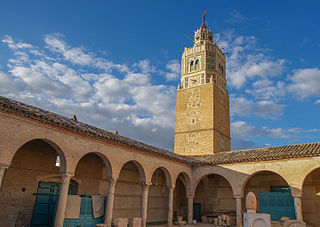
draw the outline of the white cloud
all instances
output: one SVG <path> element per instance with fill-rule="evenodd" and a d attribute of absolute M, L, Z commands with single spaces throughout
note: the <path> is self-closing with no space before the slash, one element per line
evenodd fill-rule
<path fill-rule="evenodd" d="M 8 45 L 13 51 L 13 57 L 8 60 L 9 72 L 0 71 L 0 94 L 24 102 L 68 116 L 75 113 L 79 120 L 91 124 L 114 131 L 118 130 L 120 134 L 158 146 L 173 149 L 173 133 L 175 114 L 175 100 L 176 90 L 174 86 L 154 84 L 151 81 L 151 73 L 161 73 L 147 59 L 139 61 L 130 67 L 122 64 L 115 64 L 111 60 L 99 57 L 97 53 L 89 53 L 83 48 L 71 46 L 60 37 L 56 35 L 49 35 L 45 37 L 47 48 L 40 48 L 30 45 L 26 45 L 21 42 L 15 42 L 13 38 L 7 36 L 1 41 Z M 167 68 L 169 72 L 161 72 L 166 73 L 176 72 L 172 61 Z"/>
<path fill-rule="evenodd" d="M 109 60 L 97 57 L 92 53 L 87 53 L 84 48 L 77 47 L 73 47 L 69 46 L 66 42 L 61 39 L 62 35 L 58 34 L 50 35 L 45 36 L 45 41 L 49 49 L 53 52 L 57 53 L 62 54 L 65 60 L 77 65 L 85 66 L 90 67 L 94 67 L 105 70 L 110 71 L 115 69 L 121 72 L 126 72 L 129 70 L 126 65 L 116 64 Z"/>
<path fill-rule="evenodd" d="M 169 72 L 165 74 L 166 80 L 168 81 L 172 81 L 176 80 L 180 78 L 180 62 L 179 64 L 178 60 L 171 60 L 166 66 L 166 67 L 169 71 Z"/>
<path fill-rule="evenodd" d="M 228 64 L 227 70 L 228 82 L 229 86 L 238 89 L 242 88 L 249 81 L 257 79 L 264 79 L 278 76 L 282 74 L 285 68 L 286 61 L 283 59 L 274 59 L 264 53 L 267 51 L 257 47 L 257 39 L 253 36 L 248 37 L 240 36 L 235 36 L 232 31 L 224 35 L 224 38 L 220 41 L 219 46 L 224 47 L 228 54 L 227 58 Z M 222 34 L 216 34 L 216 40 L 219 40 Z"/>
<path fill-rule="evenodd" d="M 255 115 L 260 117 L 272 119 L 276 118 L 281 115 L 282 115 L 282 111 L 284 107 L 284 105 L 275 103 L 274 102 L 269 100 L 265 100 L 254 102 L 243 97 L 236 97 L 235 95 L 231 95 L 230 98 L 231 112 L 231 116 L 233 115 L 248 116 Z"/>
<path fill-rule="evenodd" d="M 27 43 L 20 42 L 16 42 L 9 36 L 7 35 L 1 40 L 4 44 L 5 42 L 8 46 L 10 48 L 14 50 L 22 49 L 27 48 L 32 48 L 32 45 Z"/>
<path fill-rule="evenodd" d="M 298 134 L 302 130 L 299 128 L 284 129 L 280 128 L 271 128 L 265 127 L 257 128 L 253 126 L 248 125 L 246 122 L 242 121 L 231 122 L 231 131 L 232 135 L 238 138 L 249 137 L 262 137 L 283 138 L 290 138 Z"/>
<path fill-rule="evenodd" d="M 313 96 L 320 96 L 320 69 L 318 68 L 308 68 L 306 69 L 297 69 L 293 71 L 293 75 L 292 76 L 288 76 L 288 78 L 292 83 L 288 85 L 287 90 L 288 88 L 288 91 L 294 94 L 299 98 L 303 98 L 301 99 L 307 98 Z"/>
<path fill-rule="evenodd" d="M 320 99 L 316 101 L 315 100 L 315 104 L 320 104 Z"/>
<path fill-rule="evenodd" d="M 153 66 L 151 65 L 149 60 L 148 59 L 144 59 L 144 60 L 139 61 L 133 65 L 133 67 L 137 67 L 142 73 L 154 73 L 156 70 L 155 66 Z"/>
<path fill-rule="evenodd" d="M 275 82 L 268 79 L 261 79 L 263 80 L 258 80 L 252 83 L 252 89 L 245 89 L 246 93 L 252 95 L 255 99 L 272 100 L 279 100 L 284 97 L 285 97 L 286 93 L 286 90 L 285 83 L 281 81 Z"/>
<path fill-rule="evenodd" d="M 242 15 L 239 11 L 235 10 L 232 10 L 229 14 L 229 20 L 228 18 L 227 22 L 232 23 L 240 23 L 245 21 L 249 19 L 248 18 Z"/>

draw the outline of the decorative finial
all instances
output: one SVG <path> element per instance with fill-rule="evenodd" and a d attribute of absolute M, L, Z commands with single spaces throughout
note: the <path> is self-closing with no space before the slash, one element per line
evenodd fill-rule
<path fill-rule="evenodd" d="M 204 9 L 202 21 L 203 21 L 204 24 L 205 22 L 205 14 L 208 12 Z"/>

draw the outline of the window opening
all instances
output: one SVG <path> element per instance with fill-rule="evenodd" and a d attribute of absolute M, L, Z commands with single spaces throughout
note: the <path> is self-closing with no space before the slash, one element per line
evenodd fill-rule
<path fill-rule="evenodd" d="M 190 71 L 193 71 L 194 69 L 194 61 L 191 61 L 190 67 Z"/>
<path fill-rule="evenodd" d="M 56 167 L 60 167 L 61 163 L 60 160 L 60 156 L 57 156 L 56 159 L 55 167 L 56 165 Z"/>
<path fill-rule="evenodd" d="M 199 68 L 199 60 L 196 60 L 195 65 L 195 69 L 198 70 Z"/>

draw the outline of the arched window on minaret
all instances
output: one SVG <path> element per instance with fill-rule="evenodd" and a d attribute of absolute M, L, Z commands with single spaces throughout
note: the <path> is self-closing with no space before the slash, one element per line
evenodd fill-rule
<path fill-rule="evenodd" d="M 191 61 L 190 66 L 190 71 L 193 71 L 194 69 L 194 61 Z"/>
<path fill-rule="evenodd" d="M 200 64 L 199 66 L 199 60 L 196 60 L 195 65 L 195 69 L 198 70 L 199 70 L 200 66 L 199 68 Z"/>

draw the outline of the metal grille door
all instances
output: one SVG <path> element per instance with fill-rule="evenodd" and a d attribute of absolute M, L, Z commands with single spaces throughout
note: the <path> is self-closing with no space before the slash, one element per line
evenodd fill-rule
<path fill-rule="evenodd" d="M 259 213 L 267 213 L 271 215 L 271 219 L 272 221 L 276 221 L 281 219 L 281 217 L 290 217 L 290 219 L 296 219 L 295 215 L 294 200 L 290 192 L 260 192 L 259 195 Z"/>

